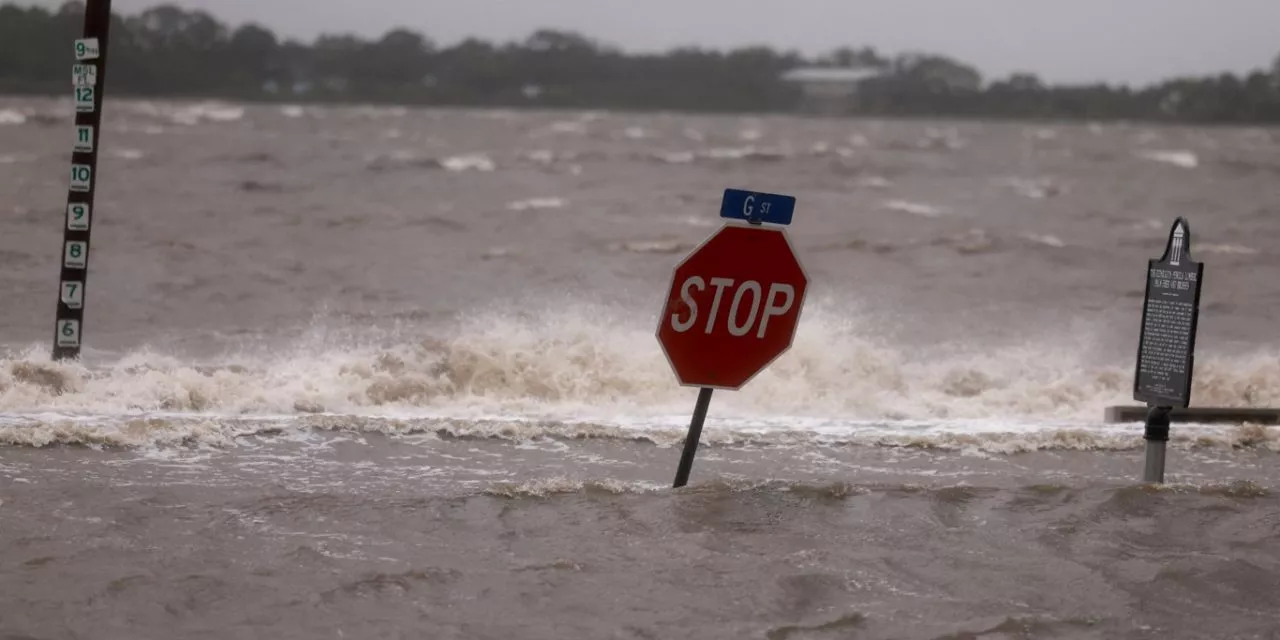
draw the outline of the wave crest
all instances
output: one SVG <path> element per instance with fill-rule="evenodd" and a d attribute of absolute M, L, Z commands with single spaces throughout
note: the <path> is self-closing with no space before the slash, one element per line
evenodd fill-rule
<path fill-rule="evenodd" d="M 692 390 L 678 386 L 654 337 L 654 319 L 609 308 L 553 305 L 540 312 L 487 312 L 464 317 L 455 326 L 376 347 L 305 340 L 294 346 L 199 363 L 145 349 L 90 367 L 78 362 L 51 362 L 42 346 L 0 357 L 0 413 L 73 412 L 112 414 L 147 412 L 207 412 L 229 415 L 369 414 L 374 409 L 470 410 L 495 415 L 605 416 L 686 414 Z M 905 349 L 875 337 L 855 313 L 816 300 L 806 311 L 793 347 L 741 391 L 716 395 L 715 416 L 728 418 L 793 417 L 847 420 L 961 420 L 1098 421 L 1105 406 L 1130 402 L 1131 363 L 1089 363 L 1080 351 L 1087 338 L 1060 344 L 1028 343 L 999 347 Z M 1193 393 L 1198 406 L 1258 406 L 1280 403 L 1280 354 L 1257 352 L 1243 358 L 1200 354 Z"/>

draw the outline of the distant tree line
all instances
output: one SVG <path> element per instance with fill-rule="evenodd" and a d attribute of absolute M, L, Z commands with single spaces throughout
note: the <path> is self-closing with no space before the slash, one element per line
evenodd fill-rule
<path fill-rule="evenodd" d="M 375 41 L 348 35 L 323 35 L 310 44 L 278 38 L 272 31 L 252 23 L 233 28 L 204 13 L 162 4 L 133 16 L 114 15 L 110 43 L 109 93 L 116 96 L 217 98 L 298 102 L 364 102 L 452 106 L 553 107 L 733 112 L 786 112 L 810 107 L 800 86 L 781 79 L 786 71 L 804 67 L 859 68 L 877 72 L 861 84 L 856 100 L 841 103 L 836 112 L 861 115 L 1119 119 L 1195 122 L 1280 123 L 1280 60 L 1245 77 L 1233 75 L 1172 79 L 1142 88 L 1105 85 L 1049 86 L 1029 72 L 985 83 L 974 67 L 940 55 L 906 54 L 890 57 L 869 48 L 845 48 L 814 58 L 763 47 L 747 47 L 725 52 L 688 47 L 657 54 L 629 54 L 576 33 L 540 29 L 521 42 L 493 43 L 472 39 L 444 48 L 411 29 L 394 29 Z M 70 42 L 81 33 L 84 6 L 72 1 L 55 11 L 0 4 L 0 93 L 53 94 L 69 91 Z"/>

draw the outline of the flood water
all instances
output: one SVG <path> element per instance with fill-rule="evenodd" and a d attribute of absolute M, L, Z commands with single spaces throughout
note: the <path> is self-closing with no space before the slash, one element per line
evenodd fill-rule
<path fill-rule="evenodd" d="M 1141 425 L 1103 423 L 1106 405 L 1129 404 L 1146 260 L 1160 255 L 1174 217 L 1189 220 L 1192 255 L 1205 264 L 1193 405 L 1273 406 L 1280 401 L 1280 251 L 1280 131 L 1242 128 L 1168 128 L 1137 124 L 852 120 L 586 112 L 455 111 L 109 100 L 104 116 L 82 362 L 49 361 L 73 113 L 64 101 L 0 98 L 0 561 L 0 638 L 669 638 L 1276 638 L 1280 623 L 1280 432 L 1265 425 L 1174 425 L 1167 487 L 1143 486 Z M 811 281 L 794 346 L 741 391 L 716 391 L 689 487 L 669 488 L 697 390 L 678 386 L 654 335 L 673 266 L 718 226 L 719 198 L 728 186 L 797 196 L 791 239 Z"/>

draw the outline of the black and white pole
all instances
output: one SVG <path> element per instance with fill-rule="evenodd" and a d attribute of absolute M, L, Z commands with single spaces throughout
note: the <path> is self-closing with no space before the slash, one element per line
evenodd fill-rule
<path fill-rule="evenodd" d="M 1146 456 L 1143 480 L 1149 483 L 1164 483 L 1166 448 L 1170 433 L 1170 413 L 1175 408 L 1189 407 L 1194 369 L 1194 357 L 1203 271 L 1203 264 L 1193 260 L 1190 253 L 1191 233 L 1186 220 L 1180 217 L 1173 223 L 1164 254 L 1159 260 L 1149 260 L 1141 328 L 1134 381 L 1134 399 L 1146 403 L 1148 407 L 1145 423 Z"/>
<path fill-rule="evenodd" d="M 94 198 L 98 180 L 97 163 L 111 12 L 111 0 L 87 0 L 83 37 L 74 41 L 74 62 L 71 75 L 74 94 L 75 117 L 69 187 L 60 260 L 61 265 L 52 358 L 56 360 L 79 358 L 84 331 L 84 311 L 89 260 L 91 225 L 94 218 Z"/>

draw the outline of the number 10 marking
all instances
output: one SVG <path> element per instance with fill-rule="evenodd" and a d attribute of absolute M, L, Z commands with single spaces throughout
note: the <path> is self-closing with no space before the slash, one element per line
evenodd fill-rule
<path fill-rule="evenodd" d="M 91 186 L 91 175 L 92 171 L 89 165 L 73 164 L 71 167 L 71 177 L 70 190 L 78 192 L 86 192 L 90 190 Z"/>

